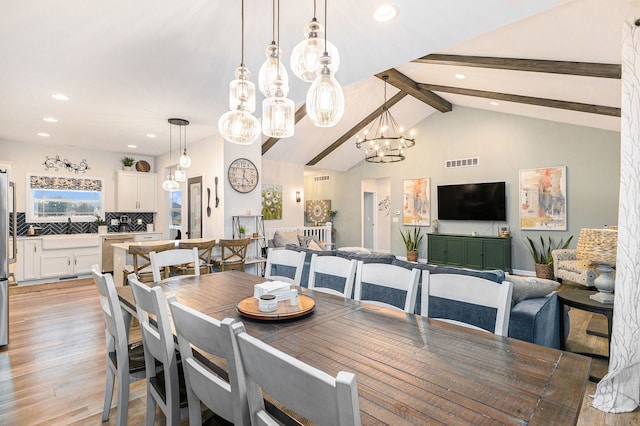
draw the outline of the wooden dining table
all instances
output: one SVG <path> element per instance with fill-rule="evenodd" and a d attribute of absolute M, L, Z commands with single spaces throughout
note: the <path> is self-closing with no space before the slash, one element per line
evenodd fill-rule
<path fill-rule="evenodd" d="M 591 360 L 587 357 L 393 310 L 302 288 L 299 292 L 314 299 L 315 307 L 308 315 L 286 320 L 267 321 L 244 317 L 238 312 L 237 303 L 253 294 L 255 284 L 264 282 L 265 278 L 238 271 L 230 271 L 212 274 L 175 278 L 158 283 L 167 297 L 175 294 L 179 302 L 218 319 L 230 317 L 243 322 L 248 333 L 297 358 L 334 376 L 340 371 L 354 372 L 357 377 L 361 420 L 364 425 L 385 424 L 490 424 L 569 425 L 577 422 L 590 370 Z M 135 305 L 131 289 L 127 286 L 117 289 L 123 308 L 134 313 Z"/>

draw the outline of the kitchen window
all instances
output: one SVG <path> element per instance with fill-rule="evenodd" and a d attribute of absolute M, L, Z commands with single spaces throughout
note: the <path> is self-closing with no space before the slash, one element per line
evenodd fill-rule
<path fill-rule="evenodd" d="M 36 174 L 27 174 L 27 199 L 26 218 L 27 222 L 63 222 L 69 219 L 76 222 L 94 222 L 97 215 L 104 218 L 104 178 L 82 178 Z"/>

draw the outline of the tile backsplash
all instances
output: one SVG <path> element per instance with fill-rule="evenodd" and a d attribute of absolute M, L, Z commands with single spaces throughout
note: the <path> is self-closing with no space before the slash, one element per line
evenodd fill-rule
<path fill-rule="evenodd" d="M 38 234 L 45 235 L 88 233 L 97 233 L 97 225 L 93 222 L 72 222 L 67 232 L 69 222 L 40 222 L 26 223 L 26 212 L 17 212 L 17 231 L 18 236 L 26 236 L 30 226 L 39 227 Z M 128 216 L 130 220 L 130 232 L 146 232 L 146 225 L 153 223 L 153 213 L 136 213 L 114 212 L 107 212 L 104 219 L 107 223 L 109 232 L 118 232 L 118 225 L 110 225 L 112 219 L 118 219 L 124 215 Z M 13 231 L 13 225 L 11 215 L 10 218 L 10 230 Z M 138 219 L 142 219 L 142 224 L 138 225 Z"/>

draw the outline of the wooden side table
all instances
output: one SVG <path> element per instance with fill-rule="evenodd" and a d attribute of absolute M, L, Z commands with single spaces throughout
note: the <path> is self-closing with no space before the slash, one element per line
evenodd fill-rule
<path fill-rule="evenodd" d="M 580 354 L 595 358 L 609 360 L 612 329 L 614 304 L 606 304 L 590 299 L 590 296 L 597 293 L 597 291 L 584 290 L 580 289 L 568 289 L 558 292 L 558 298 L 562 307 L 566 306 L 590 312 L 604 315 L 607 319 L 608 338 L 608 355 L 604 355 L 592 353 L 579 352 Z M 562 313 L 560 323 L 560 334 L 561 350 L 566 350 L 565 333 L 565 315 Z M 590 381 L 599 381 L 601 378 L 590 376 Z M 565 311 L 562 308 L 561 312 Z"/>

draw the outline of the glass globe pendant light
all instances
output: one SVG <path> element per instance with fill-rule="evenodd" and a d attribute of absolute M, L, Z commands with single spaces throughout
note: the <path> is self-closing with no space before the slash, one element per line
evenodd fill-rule
<path fill-rule="evenodd" d="M 251 107 L 250 103 L 251 91 L 250 87 L 254 84 L 245 79 L 249 76 L 248 71 L 244 65 L 244 0 L 242 0 L 241 5 L 242 12 L 241 13 L 242 22 L 241 27 L 242 35 L 241 39 L 242 43 L 241 56 L 242 56 L 240 68 L 242 68 L 240 75 L 243 85 L 247 90 L 237 90 L 237 102 L 234 100 L 235 107 L 232 107 L 232 96 L 230 93 L 230 110 L 221 116 L 218 122 L 218 130 L 222 137 L 230 142 L 238 144 L 250 144 L 260 136 L 260 122 L 249 111 Z M 253 88 L 253 110 L 255 110 L 255 85 Z M 246 83 L 252 84 L 244 86 Z"/>
<path fill-rule="evenodd" d="M 330 67 L 331 59 L 326 49 L 320 60 L 322 67 L 318 76 L 312 84 L 307 94 L 306 101 L 307 114 L 316 127 L 332 127 L 336 125 L 342 117 L 344 113 L 344 94 L 340 85 L 336 80 Z M 327 3 L 325 0 L 325 22 L 327 21 L 326 17 Z"/>
<path fill-rule="evenodd" d="M 170 127 L 170 140 L 169 163 L 169 174 L 164 182 L 163 181 L 162 188 L 166 191 L 171 192 L 175 191 L 179 189 L 179 183 L 175 179 L 174 175 L 171 173 L 172 163 L 172 140 L 171 119 L 169 119 Z"/>
<path fill-rule="evenodd" d="M 313 82 L 316 78 L 322 67 L 320 60 L 324 49 L 322 38 L 324 34 L 323 26 L 318 22 L 315 15 L 316 9 L 316 2 L 314 1 L 314 15 L 311 21 L 307 25 L 305 32 L 306 39 L 297 44 L 292 51 L 290 59 L 290 64 L 292 72 L 300 79 L 307 82 Z M 339 53 L 337 49 L 330 41 L 326 41 L 326 50 L 332 59 L 330 68 L 334 73 L 338 71 L 340 63 Z"/>
<path fill-rule="evenodd" d="M 247 67 L 243 66 L 236 67 L 235 73 L 236 79 L 230 82 L 229 101 L 229 109 L 234 110 L 239 106 L 241 99 L 245 99 L 246 108 L 249 113 L 255 112 L 256 106 L 256 102 L 255 87 L 254 83 L 250 81 L 250 73 Z"/>
<path fill-rule="evenodd" d="M 180 148 L 182 145 L 182 130 L 184 127 L 184 138 L 185 142 L 184 147 L 184 151 L 182 151 L 182 154 L 179 159 L 179 165 L 183 172 L 184 178 L 186 181 L 186 173 L 183 171 L 190 167 L 192 161 L 190 157 L 187 153 L 186 142 L 187 144 L 186 131 L 186 126 L 190 124 L 188 120 L 174 119 L 181 121 L 177 124 L 180 126 Z M 178 173 L 178 168 L 176 171 L 176 180 Z"/>
<path fill-rule="evenodd" d="M 272 0 L 272 41 L 266 48 L 265 53 L 267 58 L 259 70 L 259 88 L 262 94 L 266 97 L 271 96 L 276 90 L 274 83 L 279 77 L 282 82 L 281 90 L 285 97 L 288 93 L 289 89 L 288 82 L 288 74 L 284 66 L 280 61 L 281 51 L 278 43 L 276 43 L 275 29 L 276 25 L 276 11 L 275 0 Z M 278 29 L 279 27 L 279 5 L 278 7 Z"/>

